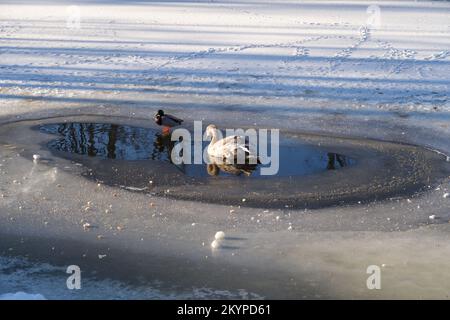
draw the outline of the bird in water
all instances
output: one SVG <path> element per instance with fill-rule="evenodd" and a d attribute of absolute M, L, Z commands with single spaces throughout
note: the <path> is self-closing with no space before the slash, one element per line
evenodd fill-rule
<path fill-rule="evenodd" d="M 218 176 L 221 171 L 228 174 L 238 176 L 242 175 L 249 176 L 251 175 L 253 171 L 255 171 L 258 165 L 259 164 L 223 164 L 225 163 L 220 164 L 212 163 L 207 165 L 207 173 L 212 176 Z"/>
<path fill-rule="evenodd" d="M 154 117 L 154 120 L 156 124 L 163 127 L 162 131 L 165 135 L 166 134 L 170 133 L 170 129 L 177 126 L 182 124 L 183 120 L 169 114 L 165 114 L 163 110 L 158 110 Z"/>
<path fill-rule="evenodd" d="M 252 145 L 244 136 L 233 135 L 220 139 L 222 135 L 215 125 L 211 124 L 206 129 L 206 136 L 211 138 L 211 141 L 207 148 L 208 156 L 213 159 L 213 162 L 220 163 L 221 161 L 229 164 L 232 163 L 236 163 L 236 160 L 240 160 L 238 155 L 243 152 L 245 163 L 239 163 L 241 164 L 249 163 L 252 164 L 259 164 L 260 162 L 257 156 L 253 151 L 257 152 L 256 146 Z"/>

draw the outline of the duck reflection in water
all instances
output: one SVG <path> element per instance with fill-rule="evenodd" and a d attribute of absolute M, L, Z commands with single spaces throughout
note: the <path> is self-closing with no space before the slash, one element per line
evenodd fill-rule
<path fill-rule="evenodd" d="M 174 164 L 172 160 L 171 154 L 174 147 L 177 141 L 172 141 L 172 136 L 171 132 L 165 132 L 156 134 L 153 142 L 154 147 L 152 151 L 151 158 L 153 160 L 158 160 L 164 157 L 161 156 L 165 154 L 164 158 L 165 158 L 171 163 L 175 165 L 181 172 L 186 173 L 186 164 L 183 163 L 179 164 Z M 183 150 L 180 151 L 180 157 L 184 156 L 183 155 Z M 183 141 L 181 136 L 178 142 Z"/>
<path fill-rule="evenodd" d="M 151 156 L 151 159 L 156 160 L 160 159 L 162 154 L 166 153 L 167 157 L 168 160 L 171 161 L 171 153 L 175 143 L 174 141 L 171 141 L 171 134 L 169 133 L 156 133 L 155 136 L 153 143 L 154 148 L 153 148 Z"/>
<path fill-rule="evenodd" d="M 207 165 L 207 171 L 209 175 L 214 176 L 218 176 L 221 171 L 225 173 L 233 175 L 238 176 L 242 175 L 249 176 L 251 175 L 253 171 L 255 171 L 258 165 L 256 164 L 226 164 L 224 163 L 220 164 L 216 163 L 212 163 Z"/>
<path fill-rule="evenodd" d="M 336 165 L 337 163 L 340 167 L 344 167 L 347 166 L 347 160 L 345 156 L 339 154 L 333 153 L 328 153 L 327 156 L 328 156 L 328 160 L 327 169 L 330 170 L 334 170 L 336 169 Z"/>

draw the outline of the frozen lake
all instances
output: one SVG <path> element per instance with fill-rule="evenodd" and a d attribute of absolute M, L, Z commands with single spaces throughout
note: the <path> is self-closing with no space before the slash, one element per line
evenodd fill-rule
<path fill-rule="evenodd" d="M 0 271 L 0 297 L 17 298 L 36 293 L 47 299 L 108 298 L 374 298 L 448 298 L 450 283 L 449 199 L 450 181 L 445 160 L 450 154 L 450 77 L 450 6 L 448 2 L 407 1 L 265 2 L 248 1 L 112 3 L 76 0 L 73 8 L 59 2 L 20 1 L 0 4 Z M 299 161 L 310 160 L 311 166 L 296 166 L 295 188 L 304 198 L 321 206 L 297 206 L 290 189 L 277 188 L 279 176 L 256 193 L 254 187 L 266 178 L 208 174 L 204 167 L 187 176 L 166 162 L 164 153 L 155 153 L 163 170 L 175 170 L 168 182 L 144 164 L 147 153 L 113 144 L 126 157 L 134 157 L 134 167 L 93 143 L 95 156 L 57 151 L 47 145 L 58 136 L 39 131 L 39 125 L 64 123 L 55 119 L 69 119 L 73 123 L 110 123 L 154 130 L 152 116 L 160 108 L 185 120 L 187 127 L 196 119 L 223 128 L 279 128 L 287 148 L 289 138 L 299 139 L 308 152 L 295 154 Z M 81 268 L 83 290 L 71 291 L 66 288 L 66 268 L 72 264 Z M 173 178 L 177 172 L 179 179 L 232 180 L 230 192 L 221 185 L 194 188 Z M 375 265 L 381 270 L 381 290 L 367 288 L 367 267 Z M 347 156 L 356 163 L 336 170 L 328 170 L 329 153 Z M 261 200 L 269 189 L 283 197 L 275 207 Z M 369 198 L 353 197 L 360 189 L 347 187 L 355 180 Z M 226 234 L 214 249 L 211 245 L 218 230 Z M 147 131 L 152 142 L 157 142 L 157 131 Z M 316 175 L 330 179 L 326 184 L 310 177 Z M 325 197 L 345 200 L 322 204 Z M 33 154 L 41 155 L 40 161 L 33 162 Z M 363 157 L 371 151 L 375 157 Z M 293 203 L 284 203 L 291 195 Z"/>

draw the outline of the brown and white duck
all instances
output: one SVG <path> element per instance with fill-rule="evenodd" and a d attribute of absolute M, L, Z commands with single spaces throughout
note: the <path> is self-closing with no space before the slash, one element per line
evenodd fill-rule
<path fill-rule="evenodd" d="M 260 163 L 257 155 L 252 153 L 253 150 L 257 151 L 256 146 L 251 146 L 249 142 L 245 137 L 236 135 L 230 136 L 220 139 L 221 135 L 222 136 L 219 130 L 215 125 L 211 124 L 206 129 L 206 136 L 211 137 L 211 141 L 207 148 L 207 152 L 210 159 L 214 159 L 213 162 L 219 163 L 222 161 L 228 163 L 236 163 L 237 158 L 239 152 L 244 152 L 245 158 L 245 163 Z"/>

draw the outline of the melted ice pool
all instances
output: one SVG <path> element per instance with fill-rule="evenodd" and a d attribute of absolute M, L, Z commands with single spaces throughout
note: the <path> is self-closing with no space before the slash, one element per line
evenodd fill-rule
<path fill-rule="evenodd" d="M 171 136 L 153 128 L 145 128 L 119 124 L 101 123 L 68 122 L 70 123 L 48 124 L 40 126 L 40 130 L 46 133 L 55 134 L 60 137 L 49 142 L 48 147 L 55 151 L 108 159 L 133 161 L 140 160 L 157 160 L 171 163 L 171 152 L 176 142 L 171 140 Z M 279 172 L 274 176 L 300 176 L 318 173 L 324 171 L 338 169 L 355 164 L 354 160 L 344 155 L 331 152 L 317 146 L 309 144 L 304 144 L 297 140 L 281 137 L 279 152 Z M 217 176 L 223 176 L 260 177 L 262 167 L 271 165 L 246 166 L 214 165 L 204 164 L 189 164 L 177 165 L 178 169 L 185 174 L 192 177 Z M 203 142 L 203 148 L 207 148 L 208 142 Z M 268 150 L 272 148 L 269 143 Z"/>

